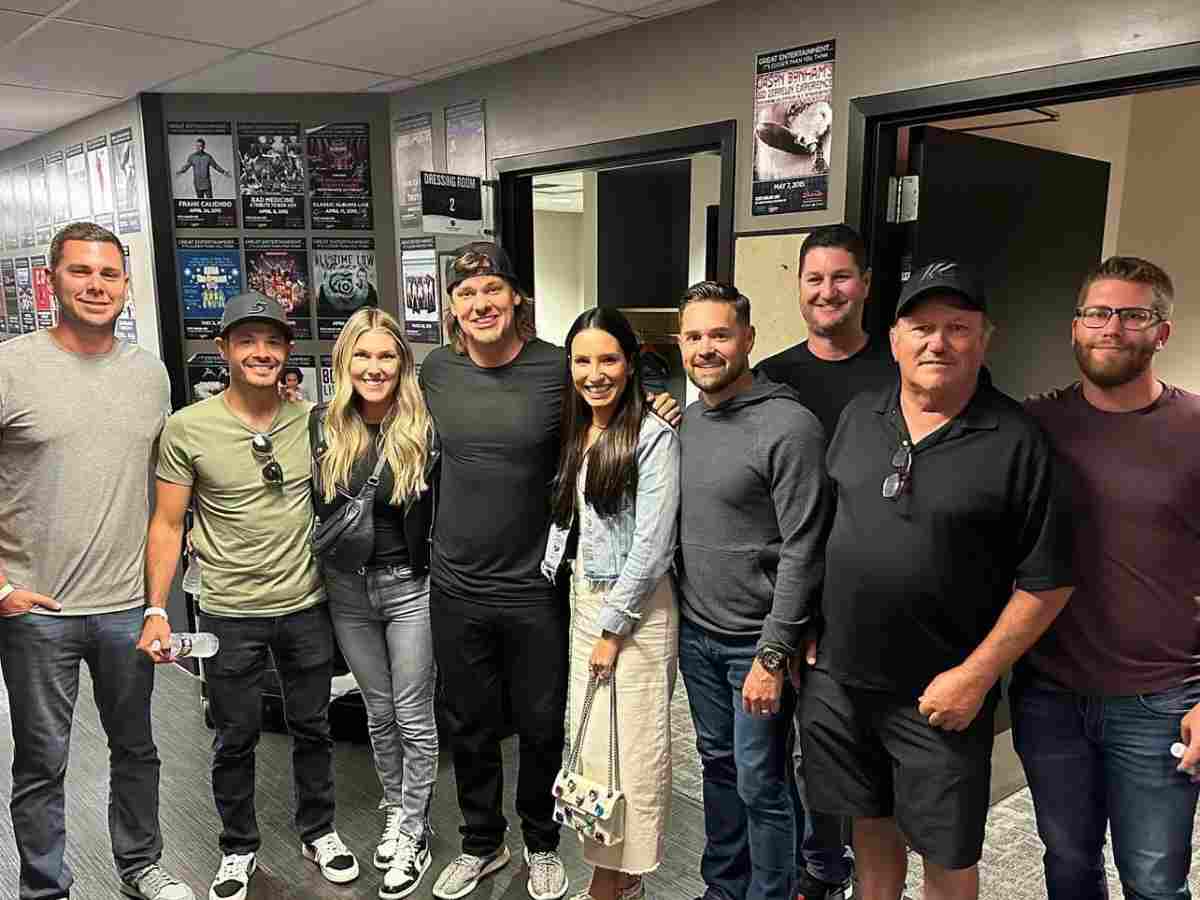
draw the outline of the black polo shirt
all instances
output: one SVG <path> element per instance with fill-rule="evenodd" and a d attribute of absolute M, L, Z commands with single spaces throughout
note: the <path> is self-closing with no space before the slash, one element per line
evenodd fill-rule
<path fill-rule="evenodd" d="M 892 457 L 908 433 L 898 407 L 899 385 L 858 396 L 846 407 L 828 452 L 828 470 L 836 495 L 836 515 L 828 543 L 822 613 L 825 621 L 818 664 L 843 684 L 918 697 L 936 675 L 963 662 L 992 629 L 1015 588 L 1041 592 L 1073 584 L 1065 503 L 1055 479 L 1053 451 L 1041 428 L 1016 402 L 996 389 L 983 371 L 976 393 L 961 414 L 915 446 L 909 483 L 897 501 L 882 497 L 882 482 L 893 470 Z"/>

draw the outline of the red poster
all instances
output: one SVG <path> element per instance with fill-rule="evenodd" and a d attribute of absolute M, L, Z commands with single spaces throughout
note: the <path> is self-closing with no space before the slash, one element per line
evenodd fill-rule
<path fill-rule="evenodd" d="M 32 275 L 37 325 L 39 329 L 52 328 L 57 322 L 57 307 L 51 283 L 49 269 L 43 266 L 39 266 L 32 269 Z"/>

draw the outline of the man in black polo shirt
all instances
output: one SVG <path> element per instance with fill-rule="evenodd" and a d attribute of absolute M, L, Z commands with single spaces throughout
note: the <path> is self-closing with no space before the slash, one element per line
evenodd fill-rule
<path fill-rule="evenodd" d="M 1042 431 L 1017 403 L 995 389 L 981 367 L 991 331 L 983 294 L 973 277 L 955 262 L 938 262 L 915 272 L 901 294 L 889 340 L 900 371 L 899 385 L 855 398 L 846 408 L 826 459 L 838 506 L 827 548 L 821 644 L 808 648 L 809 665 L 801 712 L 804 763 L 810 802 L 817 811 L 853 816 L 855 857 L 863 900 L 895 900 L 905 885 L 906 843 L 923 856 L 926 896 L 970 900 L 978 896 L 978 873 L 989 795 L 993 718 L 1000 676 L 1040 637 L 1066 603 L 1072 589 L 1069 544 L 1050 446 Z"/>

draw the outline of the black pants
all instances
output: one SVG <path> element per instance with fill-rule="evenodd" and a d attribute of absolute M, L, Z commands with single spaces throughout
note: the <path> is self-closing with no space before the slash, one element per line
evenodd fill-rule
<path fill-rule="evenodd" d="M 463 600 L 445 593 L 434 585 L 430 602 L 435 656 L 444 687 L 441 701 L 452 750 L 459 803 L 464 818 L 462 852 L 480 856 L 496 851 L 504 841 L 507 824 L 502 809 L 503 770 L 500 743 L 505 730 L 504 712 L 506 691 L 519 743 L 519 768 L 516 801 L 526 847 L 532 852 L 557 849 L 560 829 L 553 819 L 552 785 L 562 764 L 567 689 L 569 609 L 560 602 L 523 605 L 496 605 Z"/>
<path fill-rule="evenodd" d="M 334 641 L 327 607 L 323 604 L 295 613 L 277 617 L 233 618 L 200 614 L 200 627 L 215 634 L 220 642 L 219 652 L 204 664 L 215 731 L 212 770 L 213 793 L 222 828 L 219 843 L 223 854 L 256 852 L 261 844 L 255 811 L 255 752 L 262 726 L 262 681 L 267 669 L 268 651 L 273 656 L 282 689 L 285 721 L 291 737 L 293 776 L 296 802 L 295 824 L 302 840 L 309 843 L 334 830 L 335 805 L 332 744 L 328 716 Z"/>

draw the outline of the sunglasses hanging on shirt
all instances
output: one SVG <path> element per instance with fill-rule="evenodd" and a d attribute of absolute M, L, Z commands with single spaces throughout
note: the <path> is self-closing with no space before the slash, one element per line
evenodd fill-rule
<path fill-rule="evenodd" d="M 251 443 L 252 454 L 260 461 L 264 458 L 268 460 L 260 472 L 265 483 L 272 486 L 282 486 L 284 482 L 284 476 L 282 468 L 274 456 L 273 443 L 268 435 L 264 433 L 258 433 L 253 436 Z"/>

